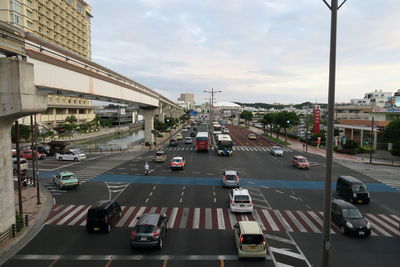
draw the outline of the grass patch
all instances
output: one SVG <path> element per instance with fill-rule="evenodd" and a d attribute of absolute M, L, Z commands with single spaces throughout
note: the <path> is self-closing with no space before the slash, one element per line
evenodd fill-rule
<path fill-rule="evenodd" d="M 277 143 L 284 145 L 290 145 L 290 143 L 284 141 L 268 135 L 264 133 L 262 134 L 261 135 L 271 140 L 276 142 Z"/>

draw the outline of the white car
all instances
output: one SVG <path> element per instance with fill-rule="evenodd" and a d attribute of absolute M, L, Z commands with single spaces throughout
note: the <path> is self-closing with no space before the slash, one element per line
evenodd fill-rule
<path fill-rule="evenodd" d="M 234 188 L 236 189 L 232 189 L 229 195 L 230 197 L 230 211 L 233 212 L 248 213 L 252 213 L 253 211 L 253 205 L 252 200 L 249 193 L 247 189 L 239 188 Z"/>
<path fill-rule="evenodd" d="M 61 160 L 71 160 L 76 162 L 84 160 L 86 160 L 86 155 L 79 149 L 70 149 L 65 153 L 56 153 L 56 159 Z"/>
<path fill-rule="evenodd" d="M 271 154 L 275 156 L 283 156 L 283 149 L 281 147 L 277 146 L 273 146 L 272 148 L 271 146 Z"/>

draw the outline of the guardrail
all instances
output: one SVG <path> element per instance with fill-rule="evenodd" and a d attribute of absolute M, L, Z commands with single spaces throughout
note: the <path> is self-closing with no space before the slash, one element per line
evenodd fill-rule
<path fill-rule="evenodd" d="M 15 224 L 12 224 L 10 228 L 1 234 L 0 235 L 0 243 L 11 237 L 15 238 L 18 231 L 19 233 L 23 228 L 28 226 L 29 224 L 29 219 L 28 215 L 26 215 L 24 216 L 18 220 L 17 220 Z"/>

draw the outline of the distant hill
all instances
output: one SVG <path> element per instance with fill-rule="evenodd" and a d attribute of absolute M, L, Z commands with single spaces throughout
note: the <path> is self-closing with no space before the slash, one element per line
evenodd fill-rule
<path fill-rule="evenodd" d="M 277 105 L 264 103 L 247 103 L 233 102 L 235 103 L 242 106 L 258 108 L 262 108 L 269 109 L 273 108 L 278 109 L 283 109 L 286 107 L 294 106 L 294 107 L 298 109 L 302 109 L 304 107 L 302 106 L 307 106 L 312 107 L 314 104 L 310 102 L 306 102 L 299 104 L 289 105 L 285 105 L 281 104 Z M 319 103 L 317 104 L 321 106 L 321 108 L 327 108 L 327 104 L 325 103 Z"/>

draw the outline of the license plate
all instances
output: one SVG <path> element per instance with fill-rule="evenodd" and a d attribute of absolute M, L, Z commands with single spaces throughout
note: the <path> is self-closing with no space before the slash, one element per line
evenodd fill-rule
<path fill-rule="evenodd" d="M 360 203 L 364 202 L 361 200 L 356 201 L 359 203 Z"/>
<path fill-rule="evenodd" d="M 240 207 L 245 207 L 245 205 L 243 204 L 241 204 Z"/>
<path fill-rule="evenodd" d="M 141 239 L 139 240 L 144 241 L 148 239 L 145 237 L 141 237 Z"/>
<path fill-rule="evenodd" d="M 360 231 L 359 234 L 360 235 L 364 235 L 366 233 L 364 231 Z"/>
<path fill-rule="evenodd" d="M 98 227 L 94 227 L 93 231 L 94 230 L 95 231 L 99 231 L 101 229 Z"/>
<path fill-rule="evenodd" d="M 256 246 L 249 246 L 250 249 L 256 249 Z"/>

